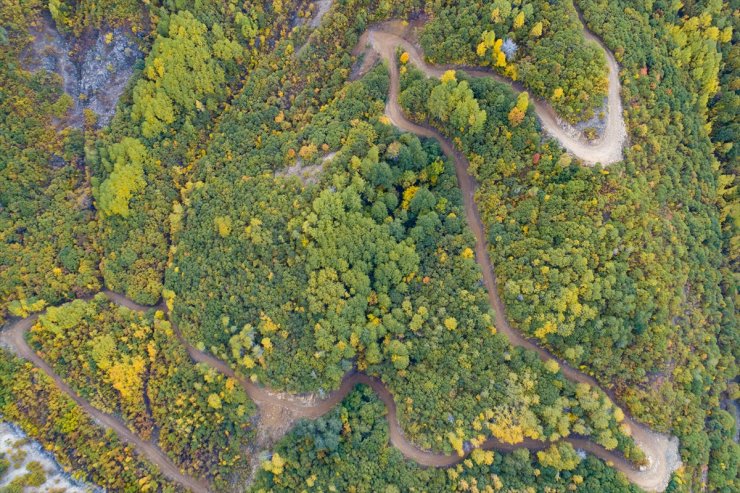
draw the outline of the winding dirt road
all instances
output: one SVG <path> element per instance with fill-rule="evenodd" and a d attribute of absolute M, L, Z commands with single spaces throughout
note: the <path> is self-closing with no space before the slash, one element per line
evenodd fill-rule
<path fill-rule="evenodd" d="M 398 103 L 398 96 L 400 91 L 399 74 L 395 53 L 397 46 L 409 53 L 410 60 L 428 76 L 439 77 L 454 66 L 431 66 L 425 62 L 414 45 L 397 35 L 378 29 L 370 29 L 360 42 L 366 41 L 387 63 L 390 74 L 390 86 L 385 112 L 393 124 L 401 130 L 437 140 L 446 156 L 454 162 L 458 182 L 461 189 L 467 222 L 475 238 L 475 253 L 495 316 L 497 329 L 507 337 L 512 345 L 535 351 L 543 361 L 552 360 L 557 361 L 564 375 L 571 380 L 599 387 L 594 378 L 577 370 L 547 351 L 512 328 L 507 319 L 504 305 L 498 293 L 498 284 L 488 252 L 484 226 L 474 199 L 476 188 L 475 180 L 468 172 L 469 161 L 450 141 L 434 128 L 409 121 Z M 547 115 L 555 115 L 550 107 L 541 102 L 535 102 L 536 111 L 547 131 L 554 135 L 566 149 L 588 163 L 600 162 L 605 165 L 604 157 L 609 155 L 616 158 L 608 162 L 621 160 L 622 146 L 626 137 L 619 93 L 618 67 L 613 56 L 595 36 L 586 30 L 587 37 L 597 41 L 605 52 L 610 63 L 609 106 L 615 108 L 610 113 L 605 138 L 595 145 L 582 146 L 566 135 L 560 135 L 557 131 L 563 129 Z M 671 473 L 680 466 L 677 438 L 654 432 L 627 415 L 625 420 L 637 445 L 642 449 L 650 464 L 640 471 L 628 464 L 619 465 L 618 460 L 610 459 L 632 482 L 648 491 L 663 491 L 667 486 Z M 520 86 L 488 71 L 466 69 L 466 72 L 476 77 L 494 77 L 520 90 Z M 618 139 L 609 141 L 610 132 L 624 135 Z M 579 444 L 579 448 L 583 448 L 604 459 L 603 455 Z M 607 395 L 616 403 L 615 395 L 606 389 Z"/>
<path fill-rule="evenodd" d="M 9 347 L 20 357 L 30 362 L 52 379 L 55 386 L 69 397 L 79 406 L 99 425 L 116 433 L 121 440 L 131 446 L 152 463 L 156 465 L 165 477 L 197 493 L 207 493 L 209 490 L 206 482 L 184 474 L 161 449 L 152 443 L 143 439 L 131 431 L 119 417 L 100 411 L 80 396 L 39 356 L 32 349 L 26 341 L 24 335 L 36 322 L 38 314 L 16 322 L 0 332 L 0 342 Z"/>
<path fill-rule="evenodd" d="M 446 138 L 433 128 L 416 124 L 406 118 L 397 102 L 399 91 L 399 76 L 394 54 L 397 46 L 409 53 L 411 61 L 429 76 L 436 77 L 454 66 L 431 66 L 425 63 L 418 51 L 412 44 L 397 35 L 374 28 L 363 35 L 361 43 L 369 42 L 373 49 L 388 63 L 391 81 L 385 113 L 394 125 L 402 130 L 437 140 L 445 154 L 453 160 L 462 194 L 467 221 L 475 237 L 475 253 L 495 316 L 497 329 L 507 337 L 512 344 L 537 352 L 542 360 L 556 360 L 566 378 L 598 387 L 593 378 L 571 367 L 513 329 L 506 318 L 504 306 L 498 294 L 497 280 L 486 248 L 485 231 L 474 198 L 476 183 L 468 173 L 468 161 Z M 391 444 L 399 449 L 403 455 L 423 466 L 444 467 L 459 463 L 464 457 L 436 453 L 418 448 L 405 437 L 397 417 L 396 404 L 392 395 L 380 380 L 357 372 L 347 373 L 339 388 L 324 399 L 276 392 L 258 385 L 234 371 L 229 365 L 209 354 L 196 349 L 185 340 L 177 326 L 171 321 L 176 336 L 196 362 L 204 363 L 237 380 L 259 409 L 261 416 L 278 416 L 291 422 L 300 418 L 315 419 L 329 412 L 358 384 L 365 384 L 371 387 L 387 407 Z M 0 333 L 0 341 L 50 376 L 58 388 L 68 395 L 101 425 L 112 430 L 161 469 L 165 476 L 196 492 L 208 492 L 205 482 L 184 475 L 159 448 L 132 433 L 119 418 L 101 412 L 77 395 L 25 342 L 24 333 L 35 323 L 37 315 L 13 323 Z M 672 473 L 679 466 L 678 441 L 675 437 L 656 433 L 628 417 L 624 420 L 630 427 L 634 440 L 647 456 L 649 465 L 639 471 L 620 454 L 609 451 L 585 438 L 573 437 L 565 439 L 575 447 L 589 452 L 610 463 L 636 485 L 648 491 L 664 491 Z M 535 109 L 546 131 L 558 139 L 566 149 L 587 163 L 609 164 L 622 159 L 622 147 L 626 137 L 619 93 L 618 67 L 613 56 L 594 35 L 586 30 L 585 35 L 602 46 L 609 62 L 610 75 L 608 100 L 609 112 L 606 131 L 599 141 L 590 143 L 563 129 L 551 108 L 543 102 L 535 101 Z M 538 450 L 548 446 L 545 442 L 529 440 L 517 445 L 506 444 L 491 438 L 480 447 L 487 450 L 509 451 L 521 447 Z M 116 293 L 105 291 L 106 296 L 115 303 L 137 311 L 145 311 L 154 308 L 140 305 Z M 465 68 L 466 72 L 477 77 L 494 77 L 521 91 L 521 86 L 488 71 Z M 162 304 L 156 307 L 169 315 L 166 305 Z M 262 421 L 261 426 L 272 426 Z"/>
<path fill-rule="evenodd" d="M 588 30 L 583 23 L 585 38 L 598 44 L 605 54 L 609 71 L 606 117 L 606 124 L 601 136 L 593 141 L 588 141 L 579 130 L 564 122 L 546 101 L 533 97 L 529 99 L 532 104 L 545 132 L 557 140 L 565 149 L 588 165 L 599 163 L 605 166 L 623 160 L 622 150 L 627 139 L 627 135 L 620 94 L 619 66 L 613 55 L 598 37 Z M 374 51 L 382 56 L 391 65 L 395 63 L 394 51 L 398 46 L 409 54 L 409 62 L 413 64 L 428 76 L 438 78 L 447 70 L 461 70 L 473 77 L 487 77 L 508 85 L 518 92 L 527 91 L 522 84 L 506 78 L 491 70 L 485 68 L 451 64 L 433 65 L 426 63 L 423 54 L 416 45 L 398 34 L 406 29 L 399 29 L 400 23 L 396 21 L 387 21 L 365 32 L 359 42 L 360 48 L 369 43 Z M 397 95 L 390 94 L 389 99 L 396 107 Z M 398 108 L 391 108 L 391 111 L 400 112 Z"/>
<path fill-rule="evenodd" d="M 258 408 L 261 416 L 273 416 L 291 423 L 298 419 L 316 419 L 331 411 L 339 403 L 359 384 L 369 385 L 387 407 L 390 443 L 406 457 L 422 466 L 431 467 L 446 467 L 460 463 L 468 456 L 448 455 L 421 449 L 406 438 L 398 420 L 396 404 L 392 394 L 379 379 L 354 371 L 345 376 L 339 388 L 323 399 L 318 399 L 313 395 L 297 395 L 274 391 L 258 385 L 236 372 L 225 362 L 192 346 L 182 335 L 176 324 L 170 320 L 175 334 L 194 361 L 208 365 L 228 376 L 237 380 Z M 50 366 L 30 348 L 24 336 L 37 320 L 38 314 L 11 324 L 0 333 L 0 342 L 11 349 L 19 356 L 31 362 L 51 377 L 57 387 L 68 395 L 102 426 L 115 432 L 125 441 L 159 467 L 165 476 L 196 492 L 208 492 L 207 483 L 181 473 L 177 467 L 155 444 L 143 440 L 129 430 L 120 418 L 102 412 L 76 394 Z M 629 480 L 648 491 L 664 491 L 674 467 L 668 467 L 678 461 L 678 443 L 676 439 L 655 433 L 627 418 L 635 440 L 649 458 L 651 464 L 642 470 L 637 469 L 619 453 L 608 450 L 584 437 L 567 437 L 565 441 L 606 461 L 625 474 Z M 490 438 L 479 447 L 485 450 L 510 451 L 523 447 L 533 451 L 545 449 L 550 443 L 528 439 L 521 443 L 513 445 Z M 110 291 L 102 291 L 113 303 L 141 313 L 155 308 L 170 316 L 165 303 L 153 307 L 140 305 L 121 295 Z M 512 344 L 530 348 L 532 343 L 514 333 L 497 308 L 496 313 L 497 322 L 505 334 L 513 334 Z M 591 378 L 573 369 L 565 375 L 575 380 L 589 382 Z M 545 352 L 534 346 L 542 358 L 553 358 Z M 488 295 L 493 304 L 499 304 L 498 295 Z M 282 428 L 278 434 L 266 434 L 275 440 L 282 432 Z M 489 280 L 496 282 L 491 273 L 486 280 L 487 288 Z M 272 424 L 261 421 L 259 425 L 268 427 Z M 449 145 L 443 138 L 442 143 Z M 434 132 L 425 128 L 425 132 Z"/>

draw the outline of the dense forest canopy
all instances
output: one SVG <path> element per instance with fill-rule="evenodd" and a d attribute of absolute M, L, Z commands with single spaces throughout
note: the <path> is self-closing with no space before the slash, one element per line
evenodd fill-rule
<path fill-rule="evenodd" d="M 219 491 L 637 491 L 613 465 L 573 447 L 566 437 L 582 437 L 638 465 L 646 460 L 624 417 L 679 437 L 681 466 L 672 474 L 666 492 L 735 491 L 740 487 L 733 403 L 740 395 L 737 379 L 738 154 L 737 31 L 740 8 L 736 1 L 470 0 L 207 1 L 203 0 L 9 0 L 0 5 L 0 323 L 0 418 L 17 423 L 81 478 L 113 491 L 181 491 L 186 488 L 132 444 L 94 420 L 80 401 L 113 418 L 165 455 L 180 473 Z M 628 135 L 623 162 L 587 167 L 547 134 L 533 107 L 537 101 L 586 141 L 596 141 L 607 117 L 624 118 Z M 360 385 L 322 418 L 294 422 L 249 394 L 252 387 L 320 400 L 332 395 L 351 371 L 376 377 L 394 398 L 394 417 L 369 388 Z M 461 153 L 475 182 L 474 198 L 505 310 L 495 314 L 484 284 L 476 238 L 451 152 Z M 428 78 L 402 48 L 389 61 L 379 57 L 366 33 L 375 28 L 395 29 L 415 43 L 442 76 Z M 121 70 L 100 53 L 137 58 L 110 120 L 94 112 L 92 87 Z M 389 443 L 389 420 L 396 417 L 406 440 L 421 449 L 466 457 L 450 468 L 421 468 Z M 496 325 L 496 315 L 574 368 L 594 377 L 599 386 L 571 381 L 556 361 L 512 344 Z M 396 66 L 400 73 L 399 107 L 426 132 L 403 132 L 386 107 Z M 618 61 L 623 115 L 608 115 L 609 68 L 605 48 Z M 25 361 L 12 329 L 34 313 L 24 340 L 49 369 Z M 285 421 L 283 438 L 260 433 L 262 424 Z M 470 449 L 490 438 L 517 450 L 510 451 Z M 192 360 L 194 350 L 218 359 L 223 368 Z M 547 442 L 539 452 L 520 447 L 533 440 Z M 80 93 L 68 93 L 73 73 Z M 604 43 L 589 40 L 584 25 Z M 133 302 L 153 307 L 141 313 Z"/>
<path fill-rule="evenodd" d="M 607 402 L 586 411 L 571 409 L 579 419 L 567 423 L 566 409 L 579 404 L 575 389 L 546 369 L 536 359 L 514 352 L 507 363 L 498 356 L 512 349 L 495 333 L 464 222 L 454 175 L 435 148 L 424 149 L 415 136 L 399 135 L 381 120 L 384 73 L 377 71 L 352 84 L 322 111 L 320 122 L 326 128 L 328 118 L 347 118 L 345 145 L 324 164 L 321 176 L 305 186 L 298 177 L 284 177 L 268 172 L 235 176 L 249 171 L 250 154 L 242 153 L 193 189 L 171 269 L 167 271 L 166 297 L 187 338 L 237 366 L 244 374 L 271 387 L 294 391 L 333 390 L 352 366 L 383 378 L 406 407 L 401 418 L 421 445 L 450 452 L 485 428 L 504 441 L 519 442 L 525 437 L 535 438 L 597 433 L 599 442 L 612 449 L 618 444 L 618 427 Z M 477 334 L 488 342 L 478 349 L 468 343 Z M 487 413 L 507 415 L 506 421 L 479 418 Z M 370 113 L 374 126 L 357 120 Z M 544 388 L 564 388 L 545 397 Z M 223 117 L 222 126 L 232 125 L 230 114 Z M 221 272 L 207 281 L 203 272 Z M 444 357 L 453 347 L 457 358 Z M 324 144 L 310 141 L 303 148 Z M 304 132 L 312 134 L 312 122 Z"/>
<path fill-rule="evenodd" d="M 438 1 L 427 3 L 426 10 L 432 18 L 424 28 L 420 41 L 430 61 L 438 63 L 459 63 L 475 66 L 490 67 L 515 81 L 519 81 L 535 95 L 548 100 L 562 117 L 573 122 L 593 117 L 601 111 L 607 90 L 606 64 L 602 50 L 584 38 L 582 28 L 571 2 L 494 0 L 481 8 L 480 2 L 466 1 Z"/>
<path fill-rule="evenodd" d="M 706 186 L 716 182 L 717 165 L 706 129 L 706 104 L 717 86 L 718 44 L 731 42 L 730 11 L 717 2 L 694 7 L 683 16 L 675 10 L 653 22 L 633 8 L 581 2 L 585 17 L 617 54 L 626 72 L 636 75 L 623 78 L 623 99 L 632 102 L 626 114 L 633 138 L 623 166 L 606 169 L 579 167 L 570 157 L 536 136 L 536 119 L 511 118 L 517 107 L 508 106 L 487 80 L 470 80 L 478 104 L 487 114 L 485 127 L 478 133 L 463 131 L 436 116 L 427 102 L 436 87 L 409 70 L 401 99 L 410 113 L 420 119 L 431 118 L 459 142 L 469 156 L 479 182 L 478 202 L 488 227 L 489 245 L 509 313 L 519 327 L 552 347 L 574 364 L 584 365 L 605 384 L 611 385 L 640 419 L 679 431 L 687 460 L 696 466 L 714 455 L 708 431 L 699 431 L 719 407 L 727 380 L 736 374 L 737 327 L 733 307 L 733 280 L 722 257 L 716 191 Z M 676 48 L 648 40 L 663 30 L 676 38 Z M 723 459 L 713 467 L 727 467 L 727 449 L 715 453 Z M 684 75 L 678 69 L 690 63 L 700 66 Z M 725 231 L 732 230 L 728 213 L 724 211 Z M 724 175 L 722 189 L 727 190 L 729 176 Z M 626 13 L 632 21 L 619 24 Z"/>

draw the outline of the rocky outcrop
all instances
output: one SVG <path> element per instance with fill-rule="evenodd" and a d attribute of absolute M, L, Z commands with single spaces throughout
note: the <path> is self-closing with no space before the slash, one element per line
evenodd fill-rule
<path fill-rule="evenodd" d="M 6 458 L 11 458 L 9 470 L 0 477 L 0 489 L 7 487 L 16 479 L 28 473 L 34 463 L 43 470 L 45 478 L 44 483 L 38 486 L 34 491 L 62 491 L 68 493 L 103 493 L 102 489 L 76 480 L 69 475 L 49 452 L 44 449 L 41 444 L 27 437 L 20 428 L 8 422 L 0 421 L 0 455 L 4 454 Z M 24 491 L 31 491 L 29 487 Z"/>
<path fill-rule="evenodd" d="M 105 126 L 114 114 L 117 102 L 132 75 L 136 61 L 142 58 L 142 53 L 133 34 L 125 28 L 105 29 L 90 29 L 78 38 L 63 35 L 56 27 L 54 22 L 48 13 L 41 16 L 37 24 L 30 32 L 33 38 L 24 58 L 25 67 L 30 71 L 45 70 L 58 74 L 61 78 L 63 90 L 73 98 L 73 105 L 65 124 L 81 128 L 83 121 L 83 109 L 90 109 L 98 115 L 98 125 Z"/>

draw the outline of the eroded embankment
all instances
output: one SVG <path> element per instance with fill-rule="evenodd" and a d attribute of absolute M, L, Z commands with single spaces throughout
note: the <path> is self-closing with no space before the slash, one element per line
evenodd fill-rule
<path fill-rule="evenodd" d="M 123 28 L 112 28 L 108 30 L 88 30 L 79 39 L 64 35 L 58 31 L 48 11 L 40 16 L 29 31 L 33 38 L 23 57 L 24 66 L 31 71 L 43 69 L 56 74 L 61 78 L 63 90 L 72 98 L 72 107 L 65 120 L 66 124 L 80 128 L 84 122 L 83 110 L 90 109 L 98 116 L 98 124 L 103 125 L 107 124 L 113 116 L 119 98 L 123 92 L 133 72 L 136 61 L 143 56 L 137 45 L 131 32 Z"/>

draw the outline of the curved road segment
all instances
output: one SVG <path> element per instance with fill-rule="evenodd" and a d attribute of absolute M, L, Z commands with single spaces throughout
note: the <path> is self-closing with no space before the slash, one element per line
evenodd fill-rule
<path fill-rule="evenodd" d="M 549 104 L 539 98 L 530 98 L 544 131 L 557 140 L 569 152 L 588 165 L 599 163 L 605 166 L 623 160 L 622 152 L 627 136 L 620 94 L 621 88 L 619 77 L 618 65 L 612 53 L 608 51 L 598 38 L 584 27 L 584 36 L 588 39 L 596 42 L 605 52 L 609 70 L 609 79 L 605 128 L 601 136 L 593 141 L 588 141 L 581 132 L 561 120 Z M 460 70 L 475 78 L 488 77 L 508 85 L 518 92 L 526 91 L 523 85 L 484 68 L 450 64 L 440 65 L 430 65 L 425 62 L 423 55 L 418 48 L 407 40 L 391 32 L 384 31 L 383 26 L 393 25 L 388 22 L 365 32 L 359 42 L 369 42 L 373 49 L 385 59 L 391 67 L 397 62 L 394 55 L 396 47 L 401 48 L 409 54 L 409 63 L 412 63 L 429 77 L 439 78 L 446 70 Z M 395 98 L 390 95 L 389 99 L 393 106 L 397 106 Z M 400 108 L 391 110 L 400 112 Z"/>
<path fill-rule="evenodd" d="M 409 121 L 398 104 L 399 78 L 394 51 L 399 46 L 410 54 L 410 61 L 431 77 L 438 77 L 448 69 L 461 69 L 475 77 L 493 77 L 521 91 L 521 86 L 486 70 L 453 66 L 432 66 L 427 64 L 415 46 L 397 35 L 376 28 L 365 32 L 359 43 L 368 43 L 388 64 L 391 82 L 385 113 L 398 129 L 438 141 L 443 151 L 454 163 L 463 198 L 466 218 L 476 240 L 475 253 L 495 316 L 497 329 L 507 336 L 511 344 L 537 352 L 541 359 L 557 361 L 564 375 L 571 380 L 599 387 L 594 379 L 570 366 L 513 329 L 506 318 L 504 306 L 499 296 L 495 273 L 486 249 L 485 232 L 474 198 L 476 183 L 468 173 L 468 160 L 436 129 Z M 420 449 L 405 437 L 397 417 L 396 405 L 392 395 L 379 379 L 355 372 L 346 375 L 339 388 L 324 399 L 280 393 L 261 386 L 238 374 L 227 364 L 211 355 L 196 349 L 185 340 L 176 325 L 171 321 L 175 334 L 194 360 L 206 364 L 239 381 L 263 414 L 267 409 L 278 410 L 295 419 L 304 418 L 315 419 L 329 412 L 358 384 L 365 384 L 371 387 L 387 407 L 391 444 L 396 447 L 408 458 L 423 466 L 444 467 L 460 463 L 465 457 L 442 454 Z M 49 365 L 32 350 L 23 337 L 38 317 L 33 316 L 13 323 L 0 333 L 0 340 L 51 377 L 57 387 L 68 395 L 102 426 L 116 432 L 122 440 L 131 445 L 159 468 L 166 477 L 196 492 L 208 492 L 206 481 L 185 475 L 155 444 L 143 440 L 129 430 L 120 418 L 101 412 L 74 392 Z M 627 136 L 622 115 L 617 62 L 599 39 L 583 27 L 585 36 L 596 41 L 605 52 L 609 66 L 609 82 L 607 126 L 603 136 L 596 142 L 588 143 L 573 130 L 564 129 L 550 106 L 541 101 L 534 101 L 535 110 L 546 132 L 556 138 L 564 148 L 588 164 L 600 163 L 606 165 L 622 159 L 622 148 Z M 632 436 L 648 458 L 648 466 L 638 469 L 618 453 L 609 451 L 587 439 L 572 437 L 565 439 L 577 448 L 585 450 L 610 463 L 636 485 L 648 491 L 662 491 L 667 487 L 671 474 L 680 464 L 677 438 L 653 432 L 630 417 L 625 417 Z M 521 447 L 539 451 L 550 444 L 530 439 L 514 446 L 491 438 L 482 445 L 482 449 L 508 451 Z M 111 301 L 136 311 L 145 311 L 153 308 L 139 305 L 119 294 L 104 291 Z M 168 312 L 163 304 L 156 308 Z"/>
<path fill-rule="evenodd" d="M 0 341 L 11 348 L 18 356 L 30 362 L 51 378 L 55 386 L 62 392 L 68 396 L 88 414 L 97 424 L 106 429 L 115 432 L 121 440 L 131 446 L 152 463 L 156 465 L 165 477 L 195 492 L 208 492 L 207 482 L 189 476 L 181 472 L 179 468 L 156 444 L 146 441 L 131 431 L 119 417 L 100 411 L 80 396 L 38 355 L 32 349 L 25 340 L 25 334 L 34 324 L 39 316 L 35 315 L 12 324 L 0 333 Z"/>

